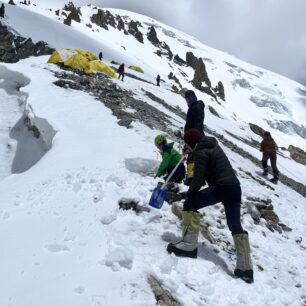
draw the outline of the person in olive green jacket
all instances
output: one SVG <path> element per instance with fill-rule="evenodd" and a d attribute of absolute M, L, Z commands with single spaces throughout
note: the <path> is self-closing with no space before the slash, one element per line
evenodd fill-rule
<path fill-rule="evenodd" d="M 163 175 L 167 175 L 163 178 L 166 180 L 172 171 L 175 167 L 180 161 L 182 157 L 180 153 L 176 151 L 173 147 L 174 143 L 167 143 L 166 137 L 163 135 L 156 135 L 154 142 L 156 146 L 159 150 L 162 156 L 162 161 L 156 173 L 155 177 L 160 177 Z M 169 181 L 176 183 L 181 183 L 185 176 L 185 167 L 182 162 L 178 167 Z"/>
<path fill-rule="evenodd" d="M 241 193 L 240 183 L 231 165 L 229 160 L 215 138 L 211 137 L 205 136 L 198 130 L 193 128 L 187 131 L 184 136 L 184 140 L 188 147 L 194 161 L 194 171 L 192 181 L 187 192 L 182 213 L 182 239 L 177 242 L 168 244 L 167 251 L 178 256 L 197 258 L 198 237 L 200 229 L 200 224 L 201 214 L 197 211 L 202 208 L 222 202 L 228 226 L 232 234 L 236 250 L 237 260 L 234 275 L 249 283 L 253 283 L 253 267 L 250 252 L 250 247 L 248 234 L 242 227 L 240 219 Z M 207 184 L 208 188 L 200 189 Z"/>

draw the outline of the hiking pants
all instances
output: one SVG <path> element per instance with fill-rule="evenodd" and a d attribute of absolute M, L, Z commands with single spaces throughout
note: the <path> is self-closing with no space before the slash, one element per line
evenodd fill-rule
<path fill-rule="evenodd" d="M 118 78 L 120 79 L 120 77 L 123 82 L 124 76 L 124 72 L 119 72 Z"/>
<path fill-rule="evenodd" d="M 197 192 L 186 199 L 183 210 L 186 211 L 196 211 L 201 208 L 216 204 L 220 202 L 224 205 L 226 218 L 228 226 L 233 235 L 239 233 L 243 233 L 243 229 L 241 225 L 240 218 L 241 192 L 240 184 L 232 184 L 234 185 L 213 186 L 209 187 Z"/>
<path fill-rule="evenodd" d="M 268 160 L 270 159 L 271 166 L 273 171 L 274 177 L 278 177 L 279 173 L 279 171 L 276 164 L 277 158 L 277 154 L 275 153 L 263 153 L 262 162 L 263 169 L 267 171 L 268 167 Z"/>

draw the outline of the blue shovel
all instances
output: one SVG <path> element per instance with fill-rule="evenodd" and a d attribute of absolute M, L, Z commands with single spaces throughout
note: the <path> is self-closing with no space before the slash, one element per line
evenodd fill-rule
<path fill-rule="evenodd" d="M 164 190 L 164 189 L 171 178 L 181 163 L 185 160 L 185 156 L 183 156 L 179 162 L 172 171 L 165 182 L 161 187 L 156 187 L 153 192 L 150 199 L 149 204 L 151 206 L 155 208 L 160 209 L 162 206 L 166 198 L 167 194 L 166 190 Z"/>

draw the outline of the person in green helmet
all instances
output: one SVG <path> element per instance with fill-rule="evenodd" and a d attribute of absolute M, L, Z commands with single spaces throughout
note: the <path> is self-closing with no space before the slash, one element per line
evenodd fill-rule
<path fill-rule="evenodd" d="M 175 143 L 167 143 L 167 138 L 163 135 L 157 135 L 154 141 L 155 145 L 159 150 L 162 156 L 162 161 L 156 173 L 155 177 L 160 177 L 166 175 L 164 178 L 166 180 L 171 172 L 180 161 L 182 157 L 180 153 L 176 151 L 173 147 Z M 181 183 L 185 176 L 185 167 L 182 162 L 178 167 L 169 181 L 176 183 Z"/>

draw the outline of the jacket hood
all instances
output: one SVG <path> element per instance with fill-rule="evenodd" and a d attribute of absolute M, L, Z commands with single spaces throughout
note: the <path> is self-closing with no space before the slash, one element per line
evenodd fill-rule
<path fill-rule="evenodd" d="M 195 151 L 201 149 L 211 149 L 217 146 L 218 144 L 217 140 L 213 137 L 205 136 L 203 136 L 201 140 L 197 143 L 197 145 L 195 149 Z"/>

